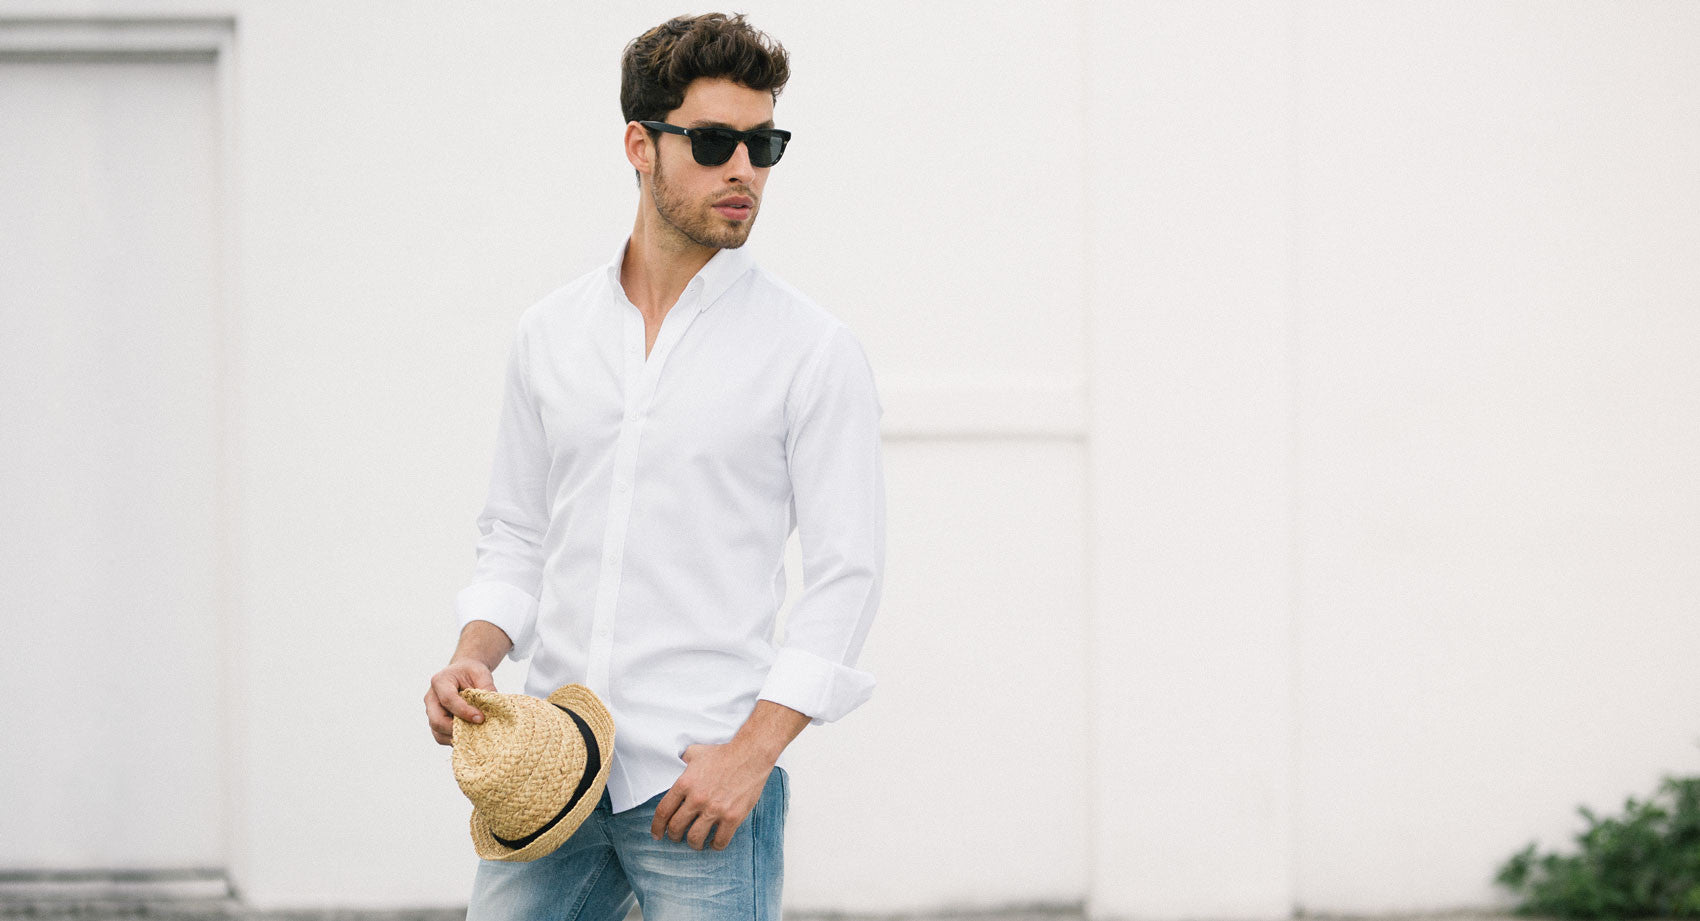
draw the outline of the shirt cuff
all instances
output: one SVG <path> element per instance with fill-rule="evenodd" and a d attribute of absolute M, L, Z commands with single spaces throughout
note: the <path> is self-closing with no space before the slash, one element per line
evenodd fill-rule
<path fill-rule="evenodd" d="M 538 600 L 522 590 L 505 582 L 491 580 L 476 582 L 464 588 L 457 594 L 455 604 L 458 622 L 458 631 L 474 620 L 487 621 L 502 629 L 514 645 L 506 657 L 514 662 L 522 661 L 531 655 L 535 637 Z"/>
<path fill-rule="evenodd" d="M 846 715 L 871 697 L 876 681 L 870 673 L 849 667 L 792 647 L 786 647 L 779 650 L 758 697 L 783 705 L 811 717 L 811 725 L 834 721 Z"/>

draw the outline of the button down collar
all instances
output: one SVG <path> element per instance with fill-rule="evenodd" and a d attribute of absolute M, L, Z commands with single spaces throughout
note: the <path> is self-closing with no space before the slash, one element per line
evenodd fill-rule
<path fill-rule="evenodd" d="M 719 249 L 687 285 L 686 292 L 690 292 L 693 286 L 697 288 L 697 307 L 698 311 L 708 309 L 740 278 L 754 266 L 753 258 L 746 245 L 733 249 Z M 624 292 L 620 280 L 620 271 L 630 238 L 622 243 L 605 269 L 610 284 L 615 291 Z"/>

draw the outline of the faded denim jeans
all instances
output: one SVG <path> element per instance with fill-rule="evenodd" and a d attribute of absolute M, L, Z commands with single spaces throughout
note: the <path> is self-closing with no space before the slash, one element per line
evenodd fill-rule
<path fill-rule="evenodd" d="M 625 812 L 613 814 L 607 792 L 583 824 L 555 852 L 531 862 L 480 861 L 467 914 L 468 921 L 622 921 L 635 900 L 646 921 L 779 921 L 783 870 L 783 831 L 790 797 L 786 771 L 775 766 L 758 801 L 725 850 L 693 849 L 687 842 L 651 838 L 651 823 L 663 793 Z"/>

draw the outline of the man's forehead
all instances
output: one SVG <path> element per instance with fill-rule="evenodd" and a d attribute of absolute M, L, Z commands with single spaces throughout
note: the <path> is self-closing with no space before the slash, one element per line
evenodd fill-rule
<path fill-rule="evenodd" d="M 773 119 L 769 118 L 759 123 L 743 125 L 711 118 L 694 118 L 687 121 L 683 126 L 689 128 L 724 128 L 736 131 L 747 131 L 774 127 Z"/>
<path fill-rule="evenodd" d="M 773 98 L 769 91 L 752 89 L 724 78 L 699 78 L 690 85 L 679 108 L 672 113 L 676 123 L 689 127 L 726 127 L 741 130 L 771 126 L 773 117 Z"/>

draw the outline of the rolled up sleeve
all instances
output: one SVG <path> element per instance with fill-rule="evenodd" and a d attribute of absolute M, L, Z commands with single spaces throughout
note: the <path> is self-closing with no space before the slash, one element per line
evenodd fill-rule
<path fill-rule="evenodd" d="M 546 493 L 549 458 L 541 419 L 527 380 L 523 328 L 516 333 L 509 349 L 493 465 L 486 503 L 477 520 L 476 564 L 471 582 L 456 595 L 455 606 L 459 630 L 474 620 L 485 620 L 501 628 L 514 644 L 507 657 L 515 662 L 529 657 L 533 651 L 542 568 L 542 542 L 549 521 Z"/>
<path fill-rule="evenodd" d="M 881 598 L 885 557 L 885 501 L 879 423 L 883 411 L 867 356 L 848 328 L 840 325 L 819 345 L 788 398 L 787 456 L 798 536 L 801 545 L 804 589 L 788 616 L 784 637 L 759 696 L 811 716 L 812 725 L 837 720 L 871 698 L 875 677 L 855 667 Z"/>

